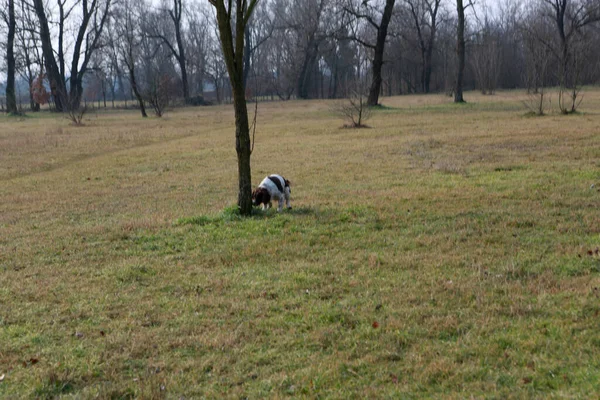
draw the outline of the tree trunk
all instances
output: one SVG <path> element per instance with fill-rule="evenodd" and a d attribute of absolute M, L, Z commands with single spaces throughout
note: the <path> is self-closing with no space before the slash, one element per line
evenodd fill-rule
<path fill-rule="evenodd" d="M 251 154 L 251 144 L 244 86 L 244 33 L 246 25 L 258 0 L 251 0 L 249 4 L 241 0 L 236 0 L 235 15 L 235 23 L 231 21 L 232 2 L 230 0 L 228 11 L 223 0 L 210 0 L 216 9 L 220 40 L 226 65 L 228 69 L 234 104 L 236 132 L 236 150 L 238 162 L 238 207 L 241 215 L 251 215 L 252 209 L 252 191 L 250 158 Z M 232 30 L 235 29 L 235 39 Z"/>
<path fill-rule="evenodd" d="M 312 71 L 312 67 L 314 62 L 316 61 L 316 57 L 318 52 L 318 47 L 312 38 L 309 42 L 309 47 L 306 52 L 303 61 L 298 78 L 297 83 L 297 94 L 298 98 L 303 99 L 309 99 L 309 92 L 310 75 Z"/>
<path fill-rule="evenodd" d="M 378 103 L 382 80 L 381 74 L 383 63 L 384 49 L 387 36 L 387 32 L 393 9 L 396 0 L 386 0 L 386 3 L 379 28 L 377 32 L 377 38 L 372 66 L 372 81 L 367 102 L 368 106 L 376 106 Z"/>
<path fill-rule="evenodd" d="M 138 102 L 140 108 L 141 114 L 143 118 L 146 118 L 147 116 L 143 99 L 138 89 L 136 80 L 135 76 L 134 65 L 128 66 L 130 80 L 130 84 L 133 92 Z"/>
<path fill-rule="evenodd" d="M 250 215 L 252 207 L 252 202 L 251 193 L 252 191 L 250 158 L 251 154 L 251 144 L 249 132 L 249 125 L 247 109 L 243 84 L 243 79 L 238 82 L 232 83 L 234 94 L 235 126 L 236 124 L 236 150 L 238 161 L 238 206 L 242 215 Z"/>
<path fill-rule="evenodd" d="M 52 41 L 48 26 L 48 22 L 45 13 L 43 0 L 33 0 L 34 2 L 35 10 L 39 20 L 39 26 L 40 30 L 39 34 L 42 45 L 42 49 L 47 76 L 50 83 L 51 93 L 56 111 L 61 112 L 63 111 L 66 105 L 66 93 L 64 80 L 60 73 L 54 54 L 52 47 Z"/>
<path fill-rule="evenodd" d="M 183 95 L 185 104 L 190 104 L 189 86 L 187 72 L 186 59 L 185 50 L 181 33 L 182 26 L 181 20 L 183 13 L 183 7 L 182 0 L 173 0 L 173 10 L 169 10 L 169 15 L 173 21 L 178 52 L 175 51 L 171 44 L 167 43 L 178 62 L 181 70 L 182 86 Z M 166 39 L 162 39 L 166 42 Z"/>
<path fill-rule="evenodd" d="M 464 103 L 463 92 L 463 84 L 465 64 L 465 40 L 464 36 L 465 22 L 465 9 L 463 6 L 463 0 L 457 0 L 458 25 L 457 28 L 457 74 L 454 98 L 454 103 Z"/>
<path fill-rule="evenodd" d="M 243 80 L 244 88 L 247 88 L 248 76 L 250 71 L 251 57 L 251 36 L 249 26 L 246 26 L 244 33 L 245 37 L 245 41 L 244 62 L 244 72 L 243 76 L 244 76 Z"/>
<path fill-rule="evenodd" d="M 425 56 L 424 73 L 424 92 L 426 93 L 430 93 L 430 86 L 432 70 L 432 57 L 433 47 L 429 47 L 426 52 Z"/>
<path fill-rule="evenodd" d="M 179 53 L 181 55 L 177 59 L 179 63 L 182 77 L 183 95 L 185 104 L 189 104 L 190 102 L 189 87 L 187 71 L 186 64 L 186 59 L 184 53 L 183 47 L 183 43 L 181 41 Z M 178 44 L 181 40 L 179 33 L 177 36 Z"/>
<path fill-rule="evenodd" d="M 15 86 L 15 68 L 14 45 L 14 41 L 16 26 L 14 3 L 14 0 L 8 0 L 8 17 L 9 17 L 6 60 L 7 64 L 7 73 L 6 96 L 7 112 L 10 114 L 17 114 L 18 110 L 16 101 Z"/>

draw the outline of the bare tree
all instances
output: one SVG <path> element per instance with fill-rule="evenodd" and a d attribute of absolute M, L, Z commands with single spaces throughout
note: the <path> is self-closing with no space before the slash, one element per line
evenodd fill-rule
<path fill-rule="evenodd" d="M 151 77 L 151 81 L 147 83 L 147 87 L 145 91 L 145 98 L 152 108 L 157 117 L 162 117 L 167 108 L 171 103 L 176 86 L 173 80 L 173 78 L 168 75 L 160 75 L 156 74 Z"/>
<path fill-rule="evenodd" d="M 583 43 L 583 28 L 590 24 L 600 21 L 600 2 L 596 0 L 542 0 L 549 8 L 548 17 L 555 23 L 558 37 L 558 44 L 546 43 L 556 55 L 559 62 L 559 68 L 558 72 L 560 88 L 559 97 L 559 107 L 562 113 L 568 113 L 575 112 L 578 104 L 580 68 L 582 63 L 583 53 L 577 51 L 584 48 Z"/>
<path fill-rule="evenodd" d="M 215 41 L 215 37 L 211 36 L 210 26 L 207 15 L 198 3 L 187 8 L 187 40 L 184 44 L 186 47 L 186 55 L 188 82 L 191 93 L 195 93 L 196 99 L 192 96 L 189 100 L 193 103 L 204 102 L 204 82 L 207 76 L 208 60 L 211 42 Z"/>
<path fill-rule="evenodd" d="M 253 68 L 256 61 L 254 56 L 265 42 L 271 38 L 275 28 L 275 24 L 272 17 L 267 8 L 268 3 L 264 2 L 260 2 L 254 12 L 252 17 L 249 21 L 245 31 L 245 43 L 246 47 L 244 53 L 244 85 L 247 86 L 248 78 L 249 73 Z M 258 73 L 255 69 L 254 74 Z"/>
<path fill-rule="evenodd" d="M 138 103 L 142 117 L 147 117 L 144 101 L 140 90 L 136 73 L 136 64 L 138 60 L 141 34 L 140 31 L 139 18 L 133 5 L 131 0 L 123 0 L 118 5 L 113 16 L 115 28 L 118 34 L 118 51 L 120 59 L 126 67 L 131 88 L 134 95 Z"/>
<path fill-rule="evenodd" d="M 550 53 L 545 46 L 540 46 L 539 42 L 531 40 L 526 40 L 527 56 L 527 61 L 529 65 L 527 77 L 529 86 L 535 88 L 527 93 L 527 100 L 523 103 L 529 111 L 537 115 L 544 115 L 548 104 L 545 86 L 546 86 L 547 80 L 549 61 L 551 57 Z"/>
<path fill-rule="evenodd" d="M 465 53 L 466 49 L 465 34 L 465 12 L 468 7 L 473 5 L 470 1 L 464 6 L 463 0 L 456 0 L 457 14 L 457 34 L 456 38 L 457 66 L 457 72 L 454 93 L 454 103 L 464 103 L 465 101 L 463 97 L 463 86 L 465 66 Z"/>
<path fill-rule="evenodd" d="M 373 50 L 373 55 L 371 71 L 372 79 L 368 99 L 368 106 L 376 106 L 379 102 L 379 96 L 381 91 L 382 81 L 382 69 L 384 62 L 384 53 L 387 34 L 395 3 L 395 0 L 386 0 L 384 8 L 381 13 L 376 6 L 370 5 L 368 0 L 357 5 L 352 3 L 346 6 L 345 10 L 357 18 L 366 20 L 376 33 L 376 40 L 374 44 L 364 40 L 355 35 L 353 38 L 364 46 Z M 377 13 L 382 15 L 378 20 L 376 17 Z"/>
<path fill-rule="evenodd" d="M 496 90 L 501 64 L 500 41 L 500 36 L 494 29 L 487 15 L 481 29 L 474 35 L 470 59 L 472 68 L 479 88 L 482 94 L 494 94 Z"/>
<path fill-rule="evenodd" d="M 190 99 L 186 59 L 186 53 L 184 44 L 183 29 L 183 22 L 182 18 L 184 14 L 184 5 L 182 0 L 172 0 L 172 8 L 165 5 L 161 8 L 161 12 L 166 13 L 174 31 L 174 39 L 164 30 L 160 31 L 161 25 L 157 20 L 156 23 L 150 25 L 150 36 L 161 40 L 171 52 L 177 61 L 180 69 L 184 102 L 188 104 Z"/>
<path fill-rule="evenodd" d="M 368 99 L 366 95 L 367 91 L 361 88 L 359 83 L 357 88 L 351 90 L 347 99 L 335 102 L 331 108 L 332 112 L 348 121 L 349 123 L 343 126 L 350 128 L 362 128 L 367 126 L 363 123 L 369 119 L 372 113 L 372 108 L 368 106 L 367 101 Z"/>
<path fill-rule="evenodd" d="M 102 45 L 101 38 L 104 27 L 109 14 L 111 0 L 84 0 L 75 3 L 67 9 L 67 0 L 57 0 L 59 8 L 58 64 L 54 55 L 53 44 L 43 0 L 32 0 L 39 20 L 40 35 L 47 73 L 51 84 L 52 94 L 57 111 L 62 111 L 79 108 L 81 99 L 83 78 L 88 69 L 88 65 L 92 55 Z M 81 12 L 80 19 L 77 25 L 75 40 L 73 45 L 68 84 L 69 89 L 67 93 L 65 64 L 64 39 L 65 25 L 70 15 L 76 10 L 78 5 Z"/>
<path fill-rule="evenodd" d="M 208 0 L 215 8 L 223 54 L 227 68 L 233 93 L 233 102 L 235 114 L 236 136 L 236 149 L 238 161 L 238 181 L 239 185 L 238 200 L 238 207 L 242 215 L 251 215 L 252 201 L 251 195 L 252 189 L 250 160 L 251 152 L 251 145 L 248 116 L 246 103 L 244 81 L 244 43 L 246 27 L 259 0 L 234 0 L 229 0 L 226 5 L 225 0 Z"/>
<path fill-rule="evenodd" d="M 20 0 L 19 5 L 19 13 L 16 33 L 17 69 L 22 78 L 27 81 L 29 90 L 30 110 L 36 112 L 40 110 L 40 104 L 35 101 L 33 88 L 34 82 L 41 72 L 43 68 L 43 61 L 40 52 L 38 34 L 37 36 L 36 24 L 31 6 L 26 0 Z"/>
<path fill-rule="evenodd" d="M 10 114 L 18 114 L 19 111 L 17 107 L 15 88 L 15 66 L 14 45 L 14 41 L 16 28 L 15 11 L 14 0 L 8 0 L 8 4 L 7 15 L 5 15 L 8 28 L 6 51 L 7 76 L 6 91 L 6 98 L 7 112 Z"/>
<path fill-rule="evenodd" d="M 425 93 L 429 93 L 432 69 L 432 58 L 437 30 L 438 18 L 438 13 L 440 9 L 441 0 L 406 0 L 407 8 L 412 18 L 414 28 L 416 32 L 421 61 L 421 90 Z"/>

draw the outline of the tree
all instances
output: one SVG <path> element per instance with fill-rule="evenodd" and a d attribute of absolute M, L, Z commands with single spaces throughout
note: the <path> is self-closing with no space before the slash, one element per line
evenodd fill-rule
<path fill-rule="evenodd" d="M 474 41 L 470 59 L 472 68 L 480 90 L 482 94 L 494 94 L 496 89 L 499 75 L 501 62 L 500 43 L 501 39 L 499 33 L 494 30 L 491 22 L 486 14 L 485 21 L 479 32 L 474 35 Z"/>
<path fill-rule="evenodd" d="M 139 57 L 140 37 L 141 36 L 139 26 L 138 17 L 130 0 L 123 0 L 116 9 L 114 15 L 114 24 L 118 34 L 118 51 L 120 59 L 126 66 L 129 80 L 132 91 L 138 103 L 142 117 L 147 117 L 144 101 L 141 93 L 136 75 L 136 63 Z"/>
<path fill-rule="evenodd" d="M 438 13 L 440 6 L 441 0 L 406 0 L 407 6 L 413 21 L 414 26 L 417 36 L 421 62 L 421 88 L 424 93 L 429 93 L 432 69 L 432 58 L 434 47 L 438 21 Z"/>
<path fill-rule="evenodd" d="M 570 113 L 576 111 L 578 93 L 579 75 L 583 56 L 583 52 L 578 50 L 584 48 L 582 32 L 585 26 L 600 21 L 600 2 L 596 0 L 542 0 L 549 8 L 548 17 L 552 19 L 556 26 L 558 37 L 558 46 L 548 42 L 548 45 L 557 57 L 559 64 L 559 72 L 558 70 L 560 88 L 559 97 L 559 106 L 562 113 Z M 566 103 L 564 98 L 568 96 L 570 101 Z"/>
<path fill-rule="evenodd" d="M 14 44 L 16 26 L 15 13 L 14 0 L 8 0 L 8 10 L 7 21 L 8 28 L 6 52 L 7 75 L 6 92 L 6 96 L 7 112 L 10 114 L 17 114 L 18 112 L 15 90 L 15 67 Z"/>
<path fill-rule="evenodd" d="M 347 128 L 361 128 L 368 127 L 363 123 L 370 118 L 372 109 L 367 104 L 367 98 L 364 91 L 359 83 L 357 89 L 351 90 L 346 101 L 339 101 L 333 104 L 330 110 L 350 123 L 343 125 Z"/>
<path fill-rule="evenodd" d="M 16 34 L 17 70 L 23 79 L 28 82 L 30 103 L 30 110 L 36 112 L 40 110 L 40 103 L 35 101 L 33 87 L 35 79 L 42 73 L 43 63 L 40 53 L 38 36 L 36 30 L 37 25 L 35 21 L 31 6 L 26 0 L 20 0 L 19 14 L 17 19 L 18 23 Z"/>
<path fill-rule="evenodd" d="M 109 14 L 111 0 L 84 0 L 75 3 L 67 9 L 67 0 L 57 0 L 59 8 L 58 56 L 58 64 L 54 54 L 53 43 L 43 0 L 33 0 L 34 8 L 39 20 L 40 38 L 45 61 L 46 70 L 51 87 L 51 91 L 57 111 L 66 111 L 70 112 L 79 108 L 83 90 L 82 85 L 84 76 L 88 70 L 88 65 L 92 55 L 102 45 L 101 40 L 102 32 Z M 71 13 L 75 11 L 79 4 L 81 13 L 80 20 L 76 27 L 76 35 L 72 51 L 72 56 L 69 74 L 68 85 L 69 91 L 67 92 L 67 85 L 65 65 L 64 38 L 65 26 Z"/>
<path fill-rule="evenodd" d="M 186 59 L 186 54 L 182 29 L 182 17 L 184 13 L 184 6 L 182 0 L 173 0 L 172 8 L 163 7 L 162 11 L 166 12 L 174 30 L 175 42 L 169 36 L 166 32 L 162 32 L 158 29 L 161 24 L 157 23 L 150 32 L 150 36 L 161 40 L 169 49 L 177 61 L 180 69 L 184 101 L 187 105 L 190 99 Z"/>
<path fill-rule="evenodd" d="M 395 0 L 386 0 L 384 8 L 378 23 L 373 15 L 379 12 L 375 6 L 369 5 L 368 0 L 364 0 L 359 6 L 346 6 L 345 11 L 360 19 L 365 19 L 371 27 L 375 29 L 376 33 L 376 38 L 375 45 L 359 38 L 355 34 L 354 39 L 364 46 L 373 50 L 373 57 L 371 67 L 372 79 L 367 102 L 369 106 L 377 106 L 382 84 L 382 69 L 384 62 L 384 53 L 387 34 L 395 3 Z"/>
<path fill-rule="evenodd" d="M 523 103 L 531 112 L 539 116 L 544 115 L 547 102 L 545 88 L 547 83 L 548 69 L 552 56 L 549 48 L 544 44 L 551 36 L 547 25 L 541 20 L 533 15 L 522 28 L 523 33 L 522 41 L 524 45 L 524 49 L 526 64 L 526 76 L 527 94 L 528 98 Z"/>
<path fill-rule="evenodd" d="M 463 85 L 465 65 L 465 10 L 473 3 L 468 3 L 467 5 L 463 5 L 463 0 L 456 0 L 457 6 L 457 35 L 456 39 L 457 65 L 457 72 L 454 93 L 454 103 L 464 103 L 463 92 Z"/>
<path fill-rule="evenodd" d="M 207 0 L 215 7 L 220 40 L 224 57 L 228 72 L 233 94 L 233 102 L 235 115 L 236 135 L 236 150 L 238 162 L 238 181 L 239 185 L 238 200 L 238 207 L 242 215 L 250 215 L 252 208 L 251 194 L 252 190 L 250 158 L 251 152 L 251 146 L 248 116 L 245 96 L 244 77 L 244 49 L 245 29 L 259 0 L 250 0 L 249 4 L 246 0 L 229 0 L 226 5 L 225 0 Z M 233 15 L 236 20 L 231 20 Z"/>

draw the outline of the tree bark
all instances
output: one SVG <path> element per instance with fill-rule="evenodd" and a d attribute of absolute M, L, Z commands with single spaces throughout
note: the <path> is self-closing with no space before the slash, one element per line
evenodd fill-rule
<path fill-rule="evenodd" d="M 382 17 L 381 22 L 377 31 L 377 38 L 372 66 L 372 81 L 367 102 L 368 106 L 376 106 L 378 103 L 382 80 L 381 74 L 383 62 L 384 51 L 388 28 L 392 15 L 395 0 L 386 0 L 386 3 Z"/>
<path fill-rule="evenodd" d="M 458 16 L 457 35 L 457 73 L 454 97 L 454 103 L 464 103 L 463 92 L 463 86 L 465 63 L 465 40 L 464 36 L 465 24 L 465 8 L 463 5 L 463 0 L 457 0 L 457 12 Z"/>
<path fill-rule="evenodd" d="M 309 91 L 310 75 L 313 69 L 314 63 L 316 59 L 318 51 L 318 46 L 313 39 L 310 39 L 308 45 L 309 47 L 306 52 L 303 61 L 298 78 L 297 83 L 297 94 L 298 98 L 303 99 L 309 99 Z"/>
<path fill-rule="evenodd" d="M 7 50 L 6 56 L 7 68 L 6 100 L 7 108 L 7 112 L 10 114 L 17 114 L 18 110 L 16 101 L 15 86 L 15 68 L 14 45 L 14 41 L 16 26 L 14 0 L 8 0 L 8 27 Z"/>
<path fill-rule="evenodd" d="M 174 0 L 174 9 L 169 12 L 174 24 L 178 50 L 178 54 L 175 55 L 180 67 L 182 78 L 182 86 L 184 100 L 185 104 L 189 104 L 190 100 L 188 78 L 187 71 L 185 49 L 181 33 L 181 21 L 183 10 L 182 0 Z"/>
<path fill-rule="evenodd" d="M 146 119 L 147 115 L 145 108 L 144 101 L 138 89 L 138 88 L 135 75 L 135 69 L 133 64 L 129 65 L 128 64 L 129 76 L 130 82 L 132 90 L 138 102 L 140 109 L 142 117 Z"/>
<path fill-rule="evenodd" d="M 236 150 L 238 162 L 238 207 L 241 215 L 250 215 L 252 210 L 252 191 L 250 158 L 251 154 L 251 144 L 244 84 L 244 50 L 245 28 L 258 0 L 251 0 L 247 6 L 246 0 L 236 0 L 234 25 L 231 20 L 232 8 L 231 1 L 229 1 L 229 9 L 227 9 L 223 0 L 208 0 L 216 9 L 219 34 L 225 61 L 229 74 L 233 97 L 236 131 Z M 236 30 L 234 39 L 232 29 Z"/>
<path fill-rule="evenodd" d="M 57 64 L 52 47 L 51 37 L 48 26 L 48 21 L 45 13 L 43 0 L 33 0 L 36 13 L 40 23 L 40 38 L 42 45 L 42 49 L 47 76 L 50 83 L 51 93 L 56 111 L 63 112 L 66 105 L 66 93 L 64 81 Z"/>

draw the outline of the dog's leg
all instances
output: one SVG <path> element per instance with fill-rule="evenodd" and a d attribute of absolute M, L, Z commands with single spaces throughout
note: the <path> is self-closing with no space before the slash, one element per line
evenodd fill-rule
<path fill-rule="evenodd" d="M 284 202 L 284 198 L 282 197 L 280 197 L 278 201 L 278 207 L 277 211 L 280 212 L 282 210 Z"/>
<path fill-rule="evenodd" d="M 285 195 L 286 205 L 287 209 L 291 209 L 292 207 L 290 203 L 290 188 L 288 187 L 286 187 L 285 191 Z"/>
<path fill-rule="evenodd" d="M 270 200 L 269 203 L 267 205 L 267 209 L 270 209 L 272 207 L 272 203 Z"/>

